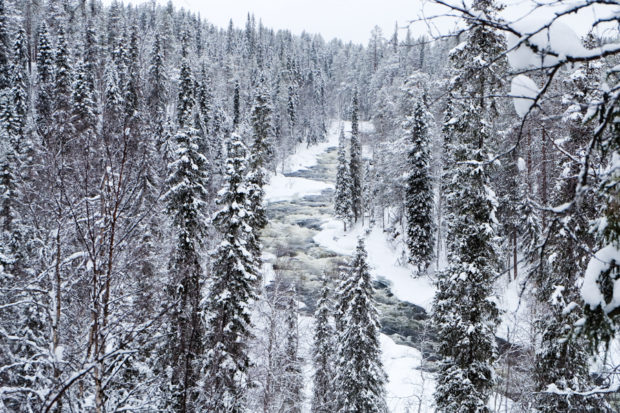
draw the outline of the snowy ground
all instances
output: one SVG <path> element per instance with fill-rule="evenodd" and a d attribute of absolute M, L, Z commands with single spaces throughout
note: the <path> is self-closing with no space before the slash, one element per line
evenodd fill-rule
<path fill-rule="evenodd" d="M 365 237 L 369 263 L 373 277 L 388 283 L 397 298 L 416 304 L 428 309 L 434 293 L 432 285 L 427 278 L 413 279 L 411 267 L 399 265 L 400 250 L 392 245 L 378 226 L 371 230 L 360 225 L 354 227 L 345 233 L 341 222 L 331 216 L 321 215 L 322 222 L 321 229 L 313 238 L 318 245 L 341 255 L 352 255 L 360 235 Z M 387 400 L 390 412 L 401 413 L 413 411 L 428 412 L 432 411 L 432 395 L 434 388 L 434 381 L 432 375 L 419 369 L 422 359 L 420 351 L 409 346 L 396 344 L 390 337 L 381 334 L 382 359 L 388 378 L 387 389 Z M 270 203 L 294 200 L 318 194 L 327 189 L 333 189 L 335 183 L 328 183 L 316 180 L 279 174 L 271 176 L 269 184 L 265 188 L 266 200 Z M 317 165 L 317 159 L 325 153 L 329 148 L 337 146 L 340 129 L 343 125 L 346 132 L 350 132 L 350 122 L 333 122 L 329 130 L 327 142 L 308 148 L 301 144 L 286 162 L 284 170 L 288 174 Z M 303 317 L 300 323 L 302 338 L 304 358 L 310 362 L 310 349 L 312 338 L 311 318 Z M 266 254 L 263 270 L 265 283 L 270 282 L 274 276 L 272 263 L 274 256 Z M 311 394 L 311 368 L 307 368 L 307 396 Z M 361 122 L 360 130 L 368 132 L 372 131 L 372 124 Z"/>
<path fill-rule="evenodd" d="M 265 186 L 265 198 L 267 202 L 275 202 L 287 200 L 291 200 L 305 196 L 320 194 L 323 190 L 329 189 L 333 189 L 334 185 L 319 181 L 296 177 L 288 177 L 281 174 L 271 176 L 269 184 Z"/>
<path fill-rule="evenodd" d="M 357 244 L 357 240 L 361 235 L 365 240 L 368 256 L 368 263 L 371 269 L 371 273 L 374 278 L 386 281 L 390 284 L 391 290 L 398 299 L 418 305 L 429 310 L 434 294 L 434 288 L 428 277 L 412 278 L 413 270 L 409 265 L 400 265 L 399 260 L 401 256 L 400 252 L 391 245 L 382 229 L 378 225 L 371 229 L 357 225 L 346 232 L 343 231 L 343 225 L 341 221 L 333 219 L 323 224 L 322 229 L 314 238 L 315 242 L 325 248 L 343 255 L 352 255 Z"/>

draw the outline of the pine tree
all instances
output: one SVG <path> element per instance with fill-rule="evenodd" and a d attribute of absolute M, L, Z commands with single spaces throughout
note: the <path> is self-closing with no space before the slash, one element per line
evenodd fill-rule
<path fill-rule="evenodd" d="M 183 127 L 175 135 L 175 157 L 169 165 L 169 175 L 166 184 L 170 188 L 165 197 L 167 204 L 167 211 L 177 232 L 177 241 L 170 261 L 168 290 L 169 302 L 169 335 L 167 344 L 170 370 L 168 379 L 171 393 L 167 408 L 180 412 L 193 411 L 199 377 L 198 366 L 202 350 L 204 333 L 200 318 L 201 288 L 204 281 L 204 275 L 201 262 L 202 248 L 208 220 L 206 214 L 209 182 L 208 169 L 208 160 L 199 152 L 197 132 L 189 121 L 193 109 L 192 84 L 189 69 L 185 63 L 184 78 L 181 82 L 179 113 L 178 118 Z"/>
<path fill-rule="evenodd" d="M 407 179 L 406 206 L 407 228 L 407 244 L 409 251 L 409 261 L 418 267 L 419 273 L 423 272 L 432 261 L 434 250 L 434 224 L 433 217 L 434 197 L 431 172 L 431 156 L 430 152 L 431 144 L 429 126 L 431 116 L 420 99 L 408 99 L 413 106 L 411 114 L 407 116 L 402 126 L 406 138 L 410 144 L 408 156 L 408 163 L 410 170 Z M 410 94 L 411 90 L 404 92 Z"/>
<path fill-rule="evenodd" d="M 362 209 L 362 148 L 359 133 L 358 114 L 359 110 L 358 97 L 357 89 L 353 94 L 351 120 L 352 127 L 350 149 L 350 161 L 349 166 L 351 181 L 351 201 L 353 216 L 356 223 L 359 217 L 360 219 L 363 212 Z"/>
<path fill-rule="evenodd" d="M 437 377 L 437 384 L 434 396 L 438 412 L 488 412 L 487 402 L 492 390 L 494 381 L 492 365 L 496 357 L 495 333 L 499 311 L 493 299 L 493 283 L 499 270 L 495 223 L 496 200 L 490 185 L 487 168 L 483 163 L 488 159 L 487 148 L 492 137 L 488 120 L 494 109 L 494 101 L 486 97 L 501 84 L 500 76 L 506 61 L 496 58 L 504 50 L 503 39 L 491 29 L 473 24 L 464 45 L 454 50 L 451 56 L 454 73 L 450 90 L 460 98 L 447 128 L 445 147 L 449 153 L 445 156 L 444 171 L 448 171 L 446 190 L 444 194 L 447 212 L 447 243 L 449 266 L 438 279 L 433 311 L 433 320 L 440 338 L 439 353 L 442 359 Z M 492 2 L 483 0 L 474 2 L 473 9 L 492 15 L 497 10 Z"/>
<path fill-rule="evenodd" d="M 336 346 L 335 339 L 336 335 L 332 321 L 333 304 L 330 299 L 330 288 L 326 278 L 324 278 L 319 300 L 318 300 L 314 316 L 315 322 L 313 348 L 313 361 L 315 370 L 311 413 L 330 413 L 334 411 L 335 405 L 336 390 L 333 384 L 334 367 L 333 366 Z"/>
<path fill-rule="evenodd" d="M 342 312 L 339 316 L 341 328 L 339 330 L 336 366 L 337 412 L 355 412 L 382 413 L 387 411 L 384 397 L 386 378 L 380 357 L 379 328 L 378 313 L 374 304 L 373 293 L 364 242 L 360 239 L 354 256 L 349 266 L 348 278 L 343 283 L 340 290 L 338 299 L 343 304 Z"/>
<path fill-rule="evenodd" d="M 245 179 L 248 163 L 247 151 L 239 135 L 233 134 L 227 144 L 226 183 L 218 199 L 218 204 L 223 207 L 215 216 L 214 223 L 224 238 L 214 253 L 209 293 L 205 302 L 206 328 L 207 333 L 206 342 L 206 364 L 202 375 L 204 379 L 204 390 L 201 401 L 203 411 L 238 413 L 244 411 L 246 391 L 249 385 L 247 375 L 250 364 L 247 347 L 250 334 L 250 304 L 256 297 L 256 285 L 259 270 L 255 264 L 253 254 L 247 249 L 253 238 L 251 203 L 248 197 L 248 184 Z"/>
<path fill-rule="evenodd" d="M 353 216 L 352 205 L 351 186 L 352 188 L 349 166 L 346 157 L 345 139 L 344 130 L 342 128 L 339 136 L 338 157 L 338 165 L 336 178 L 335 195 L 334 201 L 335 207 L 335 213 L 337 217 L 343 220 L 344 229 L 346 232 L 347 223 L 351 223 Z"/>

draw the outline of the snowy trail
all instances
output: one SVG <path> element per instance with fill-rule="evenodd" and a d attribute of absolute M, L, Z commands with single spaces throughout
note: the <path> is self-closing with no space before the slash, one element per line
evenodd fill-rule
<path fill-rule="evenodd" d="M 400 266 L 398 260 L 400 254 L 396 248 L 390 244 L 382 230 L 376 227 L 368 233 L 359 225 L 344 233 L 341 223 L 334 218 L 331 198 L 334 186 L 336 163 L 335 150 L 341 125 L 350 131 L 350 122 L 333 122 L 328 132 L 328 141 L 307 149 L 303 144 L 284 164 L 285 174 L 272 175 L 265 189 L 268 216 L 270 222 L 263 235 L 265 250 L 264 280 L 268 283 L 273 279 L 275 269 L 287 271 L 310 289 L 317 289 L 321 272 L 352 253 L 359 236 L 366 236 L 369 263 L 373 277 L 390 286 L 388 291 L 377 291 L 377 294 L 393 294 L 398 300 L 416 304 L 424 308 L 429 308 L 433 293 L 431 284 L 425 279 L 413 279 L 411 268 Z M 397 413 L 413 411 L 430 412 L 434 387 L 433 375 L 420 369 L 423 360 L 421 352 L 411 346 L 399 344 L 387 335 L 381 334 L 382 359 L 389 380 L 386 387 L 389 412 Z M 302 332 L 302 342 L 311 343 L 312 333 L 310 319 L 304 315 L 306 328 Z M 392 311 L 403 304 L 388 307 L 382 302 L 379 306 L 380 311 Z M 305 345 L 305 360 L 311 360 L 309 352 L 310 346 Z M 361 130 L 369 131 L 369 124 L 361 123 Z M 309 376 L 307 382 L 311 383 L 311 369 L 307 369 Z"/>

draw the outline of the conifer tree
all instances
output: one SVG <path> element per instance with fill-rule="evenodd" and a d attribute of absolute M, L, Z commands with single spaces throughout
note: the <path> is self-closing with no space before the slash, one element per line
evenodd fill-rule
<path fill-rule="evenodd" d="M 41 134 L 46 141 L 49 140 L 49 132 L 50 120 L 54 104 L 53 99 L 52 86 L 54 79 L 54 51 L 51 44 L 49 31 L 45 22 L 42 22 L 38 32 L 37 59 L 37 94 L 36 105 L 38 126 Z"/>
<path fill-rule="evenodd" d="M 271 161 L 273 156 L 273 110 L 266 85 L 266 81 L 263 75 L 261 76 L 252 111 L 253 143 L 252 143 L 248 174 L 249 190 L 250 190 L 249 197 L 251 205 L 252 215 L 251 225 L 254 232 L 252 239 L 252 244 L 248 247 L 255 256 L 256 264 L 260 266 L 260 254 L 259 232 L 267 225 L 267 220 L 265 215 L 264 200 L 265 171 L 264 170 Z"/>
<path fill-rule="evenodd" d="M 248 183 L 245 178 L 248 165 L 247 150 L 239 135 L 233 134 L 227 144 L 226 177 L 225 187 L 220 193 L 217 203 L 223 207 L 215 216 L 214 223 L 223 237 L 213 256 L 213 265 L 208 296 L 205 301 L 206 332 L 206 363 L 203 372 L 204 389 L 201 400 L 201 406 L 204 411 L 216 411 L 236 413 L 244 411 L 246 391 L 249 385 L 247 375 L 250 364 L 247 347 L 250 334 L 250 304 L 256 297 L 256 285 L 259 270 L 256 265 L 252 253 L 247 249 L 253 238 L 251 202 L 248 198 Z"/>
<path fill-rule="evenodd" d="M 178 119 L 181 126 L 175 137 L 175 152 L 173 161 L 169 165 L 169 175 L 166 184 L 170 188 L 165 197 L 167 204 L 167 210 L 177 234 L 177 241 L 170 261 L 168 291 L 169 301 L 169 328 L 167 345 L 170 369 L 168 378 L 170 397 L 166 408 L 179 412 L 193 411 L 199 375 L 198 366 L 202 350 L 204 333 L 200 318 L 201 288 L 204 281 L 204 275 L 201 260 L 203 242 L 208 221 L 206 214 L 209 180 L 207 173 L 208 161 L 198 150 L 198 134 L 190 121 L 193 108 L 193 100 L 191 76 L 187 62 L 182 70 L 181 88 L 179 92 L 179 110 Z"/>
<path fill-rule="evenodd" d="M 333 304 L 330 299 L 330 288 L 326 278 L 324 278 L 319 300 L 318 300 L 314 316 L 315 322 L 313 348 L 313 360 L 315 371 L 313 379 L 313 391 L 311 413 L 331 413 L 335 407 L 335 399 L 336 391 L 333 384 L 334 369 L 333 365 L 336 346 L 335 338 L 336 336 L 331 316 L 334 309 Z"/>
<path fill-rule="evenodd" d="M 534 379 L 536 392 L 535 405 L 537 411 L 565 413 L 578 410 L 584 412 L 606 412 L 612 409 L 600 394 L 586 394 L 595 386 L 590 376 L 590 361 L 584 337 L 574 335 L 571 330 L 583 317 L 582 307 L 570 303 L 581 303 L 578 291 L 578 279 L 585 271 L 591 255 L 582 247 L 593 250 L 595 242 L 590 225 L 598 213 L 597 205 L 601 203 L 594 192 L 585 191 L 579 195 L 583 198 L 560 218 L 554 216 L 546 230 L 544 247 L 537 246 L 532 252 L 537 256 L 532 260 L 532 274 L 537 286 L 534 294 L 543 313 L 536 321 L 535 325 L 540 335 L 540 345 L 536 354 Z M 564 101 L 573 103 L 564 113 L 566 129 L 570 139 L 564 146 L 573 153 L 583 154 L 593 133 L 593 126 L 583 123 L 584 113 L 579 109 L 593 99 L 591 87 L 596 84 L 598 77 L 586 66 L 578 69 L 564 82 L 568 89 Z M 563 172 L 551 197 L 554 205 L 567 205 L 577 196 L 581 164 L 573 158 L 562 161 Z M 557 388 L 559 392 L 546 392 L 550 386 Z"/>
<path fill-rule="evenodd" d="M 11 75 L 10 72 L 11 44 L 9 40 L 9 26 L 7 5 L 5 4 L 5 0 L 0 0 L 0 90 L 4 90 L 10 86 Z"/>
<path fill-rule="evenodd" d="M 234 130 L 239 126 L 240 120 L 240 86 L 238 81 L 236 81 L 235 84 L 233 94 L 233 130 Z"/>
<path fill-rule="evenodd" d="M 352 127 L 350 147 L 350 161 L 349 166 L 351 181 L 351 201 L 353 216 L 355 222 L 360 218 L 363 213 L 362 208 L 362 148 L 359 133 L 359 122 L 358 118 L 359 114 L 358 92 L 355 90 L 352 101 L 352 106 L 351 121 Z"/>
<path fill-rule="evenodd" d="M 344 129 L 341 129 L 339 140 L 337 161 L 338 161 L 336 180 L 334 203 L 336 216 L 342 220 L 344 225 L 344 229 L 346 232 L 347 223 L 351 223 L 353 217 L 351 189 L 352 187 L 349 166 L 346 157 L 345 138 Z"/>
<path fill-rule="evenodd" d="M 338 298 L 343 307 L 340 314 L 336 368 L 337 413 L 354 412 L 383 413 L 387 411 L 384 397 L 385 391 L 386 375 L 382 367 L 379 337 L 379 328 L 378 313 L 375 307 L 369 269 L 366 261 L 367 255 L 364 245 L 363 239 L 359 239 L 355 254 L 349 266 L 347 277 L 340 290 Z"/>
<path fill-rule="evenodd" d="M 431 159 L 430 148 L 431 144 L 429 126 L 431 116 L 420 99 L 409 99 L 413 105 L 411 114 L 407 116 L 402 126 L 405 137 L 410 143 L 408 156 L 409 174 L 407 178 L 406 205 L 407 229 L 407 244 L 409 251 L 409 261 L 418 267 L 419 272 L 424 271 L 432 261 L 435 241 L 433 214 L 434 198 L 430 165 Z"/>
<path fill-rule="evenodd" d="M 28 91 L 29 93 L 28 64 L 28 57 L 26 47 L 26 35 L 24 29 L 19 29 L 16 35 L 14 46 L 13 48 L 14 62 L 12 66 L 12 73 L 11 104 L 12 110 L 9 125 L 11 129 L 11 133 L 18 136 L 20 140 L 24 139 L 23 135 L 25 131 L 29 101 Z M 24 141 L 17 144 L 19 151 L 23 151 Z"/>
<path fill-rule="evenodd" d="M 294 413 L 298 413 L 302 412 L 304 379 L 302 370 L 303 360 L 299 353 L 299 338 L 298 309 L 296 292 L 293 286 L 288 293 L 285 312 L 285 324 L 286 329 L 284 346 L 282 383 L 283 403 L 282 407 L 283 411 Z"/>
<path fill-rule="evenodd" d="M 443 169 L 449 172 L 445 195 L 447 213 L 447 249 L 449 265 L 438 279 L 433 311 L 434 321 L 440 338 L 439 351 L 441 360 L 434 397 L 438 412 L 488 412 L 487 402 L 493 387 L 493 363 L 496 357 L 495 333 L 499 311 L 493 299 L 493 283 L 499 270 L 495 223 L 496 200 L 490 185 L 487 168 L 484 163 L 488 158 L 487 149 L 492 139 L 488 118 L 492 115 L 495 101 L 487 96 L 498 90 L 501 84 L 500 75 L 505 68 L 505 60 L 497 59 L 504 49 L 503 38 L 492 30 L 473 22 L 464 46 L 454 49 L 451 58 L 454 72 L 451 89 L 459 98 L 449 125 L 446 146 L 448 153 Z M 497 12 L 496 6 L 487 0 L 474 1 L 473 8 L 482 13 L 492 14 Z"/>

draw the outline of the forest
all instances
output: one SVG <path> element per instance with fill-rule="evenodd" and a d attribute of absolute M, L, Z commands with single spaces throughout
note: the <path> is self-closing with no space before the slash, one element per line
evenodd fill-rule
<path fill-rule="evenodd" d="M 619 0 L 532 1 L 528 12 L 517 13 L 499 0 L 431 0 L 439 14 L 404 17 L 389 34 L 376 25 L 365 45 L 265 27 L 258 16 L 219 28 L 194 11 L 152 0 L 137 4 L 95 0 L 0 0 L 0 412 L 424 413 L 617 412 L 620 408 L 620 6 Z M 454 28 L 442 34 L 433 28 L 443 19 L 454 19 Z M 424 35 L 412 29 L 419 22 L 430 28 Z"/>

